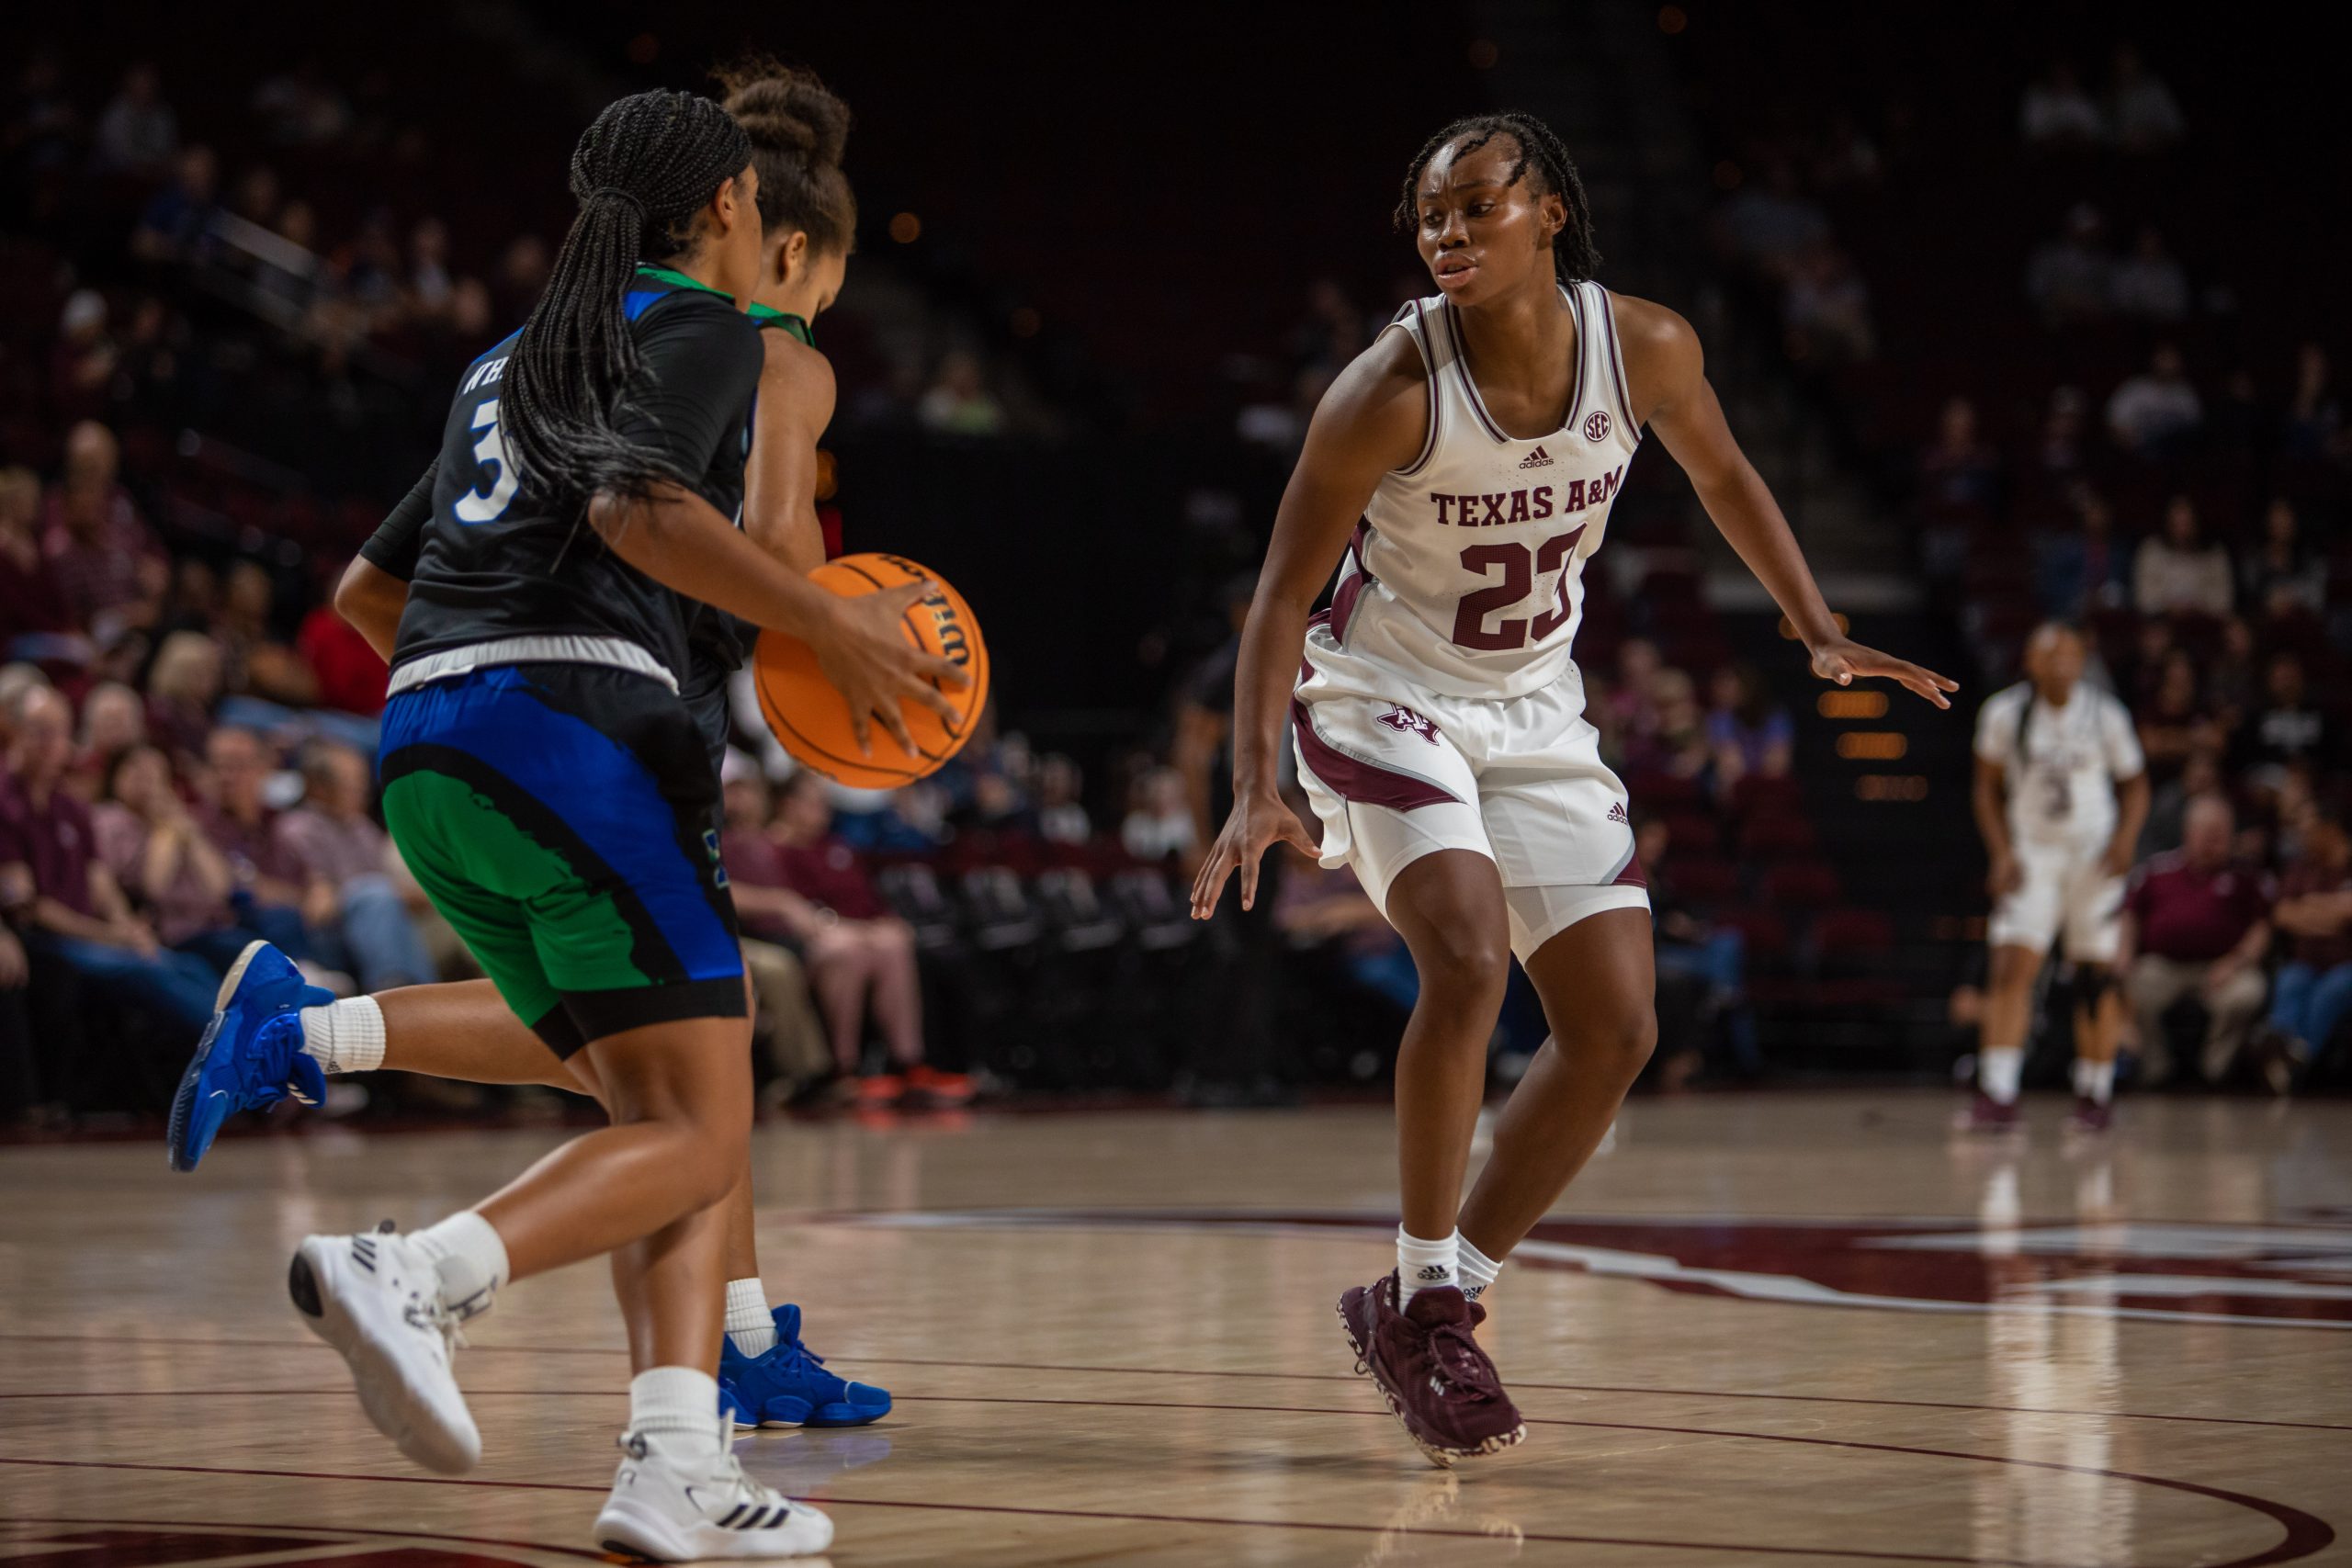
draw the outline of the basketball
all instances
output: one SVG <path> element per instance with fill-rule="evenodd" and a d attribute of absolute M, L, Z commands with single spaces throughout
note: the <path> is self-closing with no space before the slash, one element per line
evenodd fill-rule
<path fill-rule="evenodd" d="M 798 638 L 773 630 L 762 632 L 755 653 L 754 679 L 763 714 L 783 748 L 801 764 L 837 783 L 854 787 L 887 790 L 933 773 L 962 748 L 988 695 L 989 667 L 986 648 L 969 605 L 944 580 L 902 556 L 860 552 L 830 561 L 811 574 L 812 580 L 839 595 L 857 596 L 927 579 L 938 584 L 936 592 L 914 604 L 903 618 L 907 639 L 927 652 L 950 660 L 967 671 L 971 683 L 961 690 L 941 687 L 958 710 L 952 721 L 918 704 L 903 701 L 900 707 L 917 750 L 910 753 L 877 723 L 871 729 L 871 757 L 860 754 L 847 703 L 826 679 L 811 649 Z"/>

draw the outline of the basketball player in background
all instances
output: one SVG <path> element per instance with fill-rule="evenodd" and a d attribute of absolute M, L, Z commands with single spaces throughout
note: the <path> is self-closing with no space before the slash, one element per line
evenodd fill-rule
<path fill-rule="evenodd" d="M 2074 969 L 2075 1107 L 2069 1126 L 2090 1133 L 2109 1126 L 2117 1051 L 2126 1009 L 2114 975 L 2125 882 L 2151 799 L 2143 759 L 2130 713 L 2116 696 L 2084 681 L 2087 648 L 2078 629 L 2054 621 L 2036 628 L 2024 648 L 2026 680 L 1990 696 L 1979 710 L 1974 744 L 1973 813 L 1990 861 L 1988 889 L 1996 902 L 1986 935 L 1991 955 L 1977 1061 L 1977 1090 L 1963 1124 L 1976 1131 L 2001 1132 L 2016 1126 L 2021 1071 L 2041 970 L 2054 942 Z"/>
<path fill-rule="evenodd" d="M 1775 597 L 1826 680 L 1890 677 L 1941 708 L 1954 682 L 1849 639 L 1825 604 L 1779 508 L 1727 430 L 1693 332 L 1674 311 L 1600 287 L 1588 201 L 1562 143 L 1534 117 L 1513 112 L 1457 120 L 1427 143 L 1409 169 L 1396 220 L 1413 231 L 1438 294 L 1408 303 L 1324 397 L 1285 493 L 1241 644 L 1235 687 L 1233 807 L 1194 884 L 1193 913 L 1205 919 L 1236 870 L 1245 908 L 1257 897 L 1260 858 L 1278 839 L 1317 852 L 1278 792 L 1276 750 L 1290 716 L 1304 782 L 1323 828 L 1321 863 L 1350 866 L 1409 945 L 1421 982 L 1395 1068 L 1403 1212 L 1393 1270 L 1341 1297 L 1340 1313 L 1356 1356 L 1422 1451 L 1442 1466 L 1519 1441 L 1522 1421 L 1473 1332 L 1485 1314 L 1476 1297 L 1593 1152 L 1656 1041 L 1652 931 L 1623 787 L 1601 761 L 1570 647 L 1583 609 L 1582 578 L 1644 429 L 1656 428 L 1725 536 Z M 1486 1080 L 1486 1051 L 1515 953 L 1537 988 L 1552 1032 L 1497 1121 L 1491 1156 L 1465 1203 L 1461 1191 Z M 1329 614 L 1309 614 L 1336 560 L 1340 571 Z"/>
<path fill-rule="evenodd" d="M 747 438 L 741 524 L 755 543 L 802 574 L 821 564 L 825 552 L 815 508 L 818 439 L 830 421 L 836 395 L 831 365 L 814 347 L 810 323 L 837 299 L 854 237 L 855 202 L 841 164 L 849 110 L 811 74 L 758 61 L 724 74 L 728 108 L 748 134 L 760 179 L 757 207 L 763 229 L 761 283 L 744 307 L 762 330 L 764 361 Z M 273 1015 L 222 1004 L 239 1021 L 200 1050 L 181 1092 L 190 1101 L 215 1084 L 232 1089 L 203 1115 L 175 1116 L 174 1166 L 193 1169 L 228 1113 L 273 1102 L 297 1083 L 315 1100 L 319 1075 L 387 1069 L 485 1083 L 548 1085 L 602 1098 L 593 1069 L 581 1055 L 560 1059 L 506 1005 L 491 981 L 413 987 Z M 863 1426 L 888 1412 L 888 1391 L 839 1377 L 800 1342 L 798 1306 L 769 1307 L 758 1268 L 749 1166 L 727 1203 L 727 1319 L 718 1372 L 722 1404 L 744 1426 Z M 337 608 L 389 661 L 432 504 L 432 471 L 364 546 L 337 591 Z M 718 765 L 729 739 L 724 682 L 743 660 L 749 627 L 705 606 L 696 612 L 682 694 Z M 654 294 L 677 283 L 642 268 L 638 292 Z M 895 704 L 875 716 L 897 732 L 904 727 Z"/>

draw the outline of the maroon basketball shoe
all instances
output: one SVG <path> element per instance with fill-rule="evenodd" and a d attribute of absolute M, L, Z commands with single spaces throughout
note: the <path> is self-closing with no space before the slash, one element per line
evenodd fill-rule
<path fill-rule="evenodd" d="M 1410 1438 L 1432 1462 L 1443 1468 L 1514 1445 L 1525 1436 L 1522 1419 L 1500 1384 L 1498 1372 L 1473 1336 L 1486 1311 L 1453 1287 L 1420 1291 L 1403 1312 L 1397 1310 L 1398 1280 L 1394 1270 L 1370 1286 L 1351 1289 L 1341 1297 L 1339 1311 L 1356 1357 L 1356 1371 L 1371 1376 Z"/>
<path fill-rule="evenodd" d="M 1960 1131 L 1973 1134 L 1997 1134 L 2010 1133 L 2018 1127 L 2018 1105 L 2014 1101 L 2004 1103 L 1979 1090 L 1969 1106 L 1958 1118 L 1956 1123 Z"/>
<path fill-rule="evenodd" d="M 2068 1131 L 2085 1134 L 2097 1134 L 2108 1132 L 2111 1123 L 2111 1105 L 2097 1100 L 2086 1095 L 2078 1095 L 2066 1124 Z"/>

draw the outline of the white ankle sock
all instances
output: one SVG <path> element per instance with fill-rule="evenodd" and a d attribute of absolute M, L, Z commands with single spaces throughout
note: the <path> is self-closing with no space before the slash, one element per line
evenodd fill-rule
<path fill-rule="evenodd" d="M 2077 1094 L 2104 1106 L 2111 1100 L 2115 1071 L 2113 1060 L 2097 1062 L 2078 1059 L 2074 1065 L 2074 1083 Z"/>
<path fill-rule="evenodd" d="M 2024 1050 L 2020 1046 L 1985 1047 L 1980 1053 L 1978 1063 L 1978 1081 L 1980 1089 L 1991 1099 L 2005 1105 L 2015 1102 L 2019 1091 Z"/>
<path fill-rule="evenodd" d="M 1459 1232 L 1452 1231 L 1442 1240 L 1430 1241 L 1410 1235 L 1400 1224 L 1396 1240 L 1400 1310 L 1419 1290 L 1459 1286 Z"/>
<path fill-rule="evenodd" d="M 440 1300 L 444 1307 L 463 1320 L 488 1311 L 499 1288 L 507 1280 L 509 1266 L 505 1247 L 493 1227 L 475 1211 L 462 1211 L 429 1227 L 411 1234 L 408 1239 L 435 1262 L 438 1273 Z"/>
<path fill-rule="evenodd" d="M 303 1051 L 320 1061 L 324 1071 L 333 1075 L 371 1071 L 382 1066 L 386 1053 L 386 1027 L 379 1006 L 371 997 L 362 996 L 336 1001 L 326 1006 L 300 1009 L 300 1021 L 304 1037 Z"/>
<path fill-rule="evenodd" d="M 1465 1238 L 1460 1238 L 1457 1245 L 1457 1269 L 1461 1287 L 1466 1299 L 1476 1302 L 1495 1281 L 1502 1265 L 1486 1256 Z"/>
<path fill-rule="evenodd" d="M 761 1280 L 757 1277 L 729 1281 L 727 1286 L 725 1332 L 739 1351 L 747 1357 L 756 1357 L 772 1348 L 778 1339 Z"/>
<path fill-rule="evenodd" d="M 641 1437 L 668 1461 L 695 1465 L 715 1459 L 724 1450 L 725 1439 L 718 1405 L 718 1386 L 714 1376 L 695 1368 L 666 1366 L 651 1368 L 634 1376 L 630 1384 L 629 1433 Z"/>

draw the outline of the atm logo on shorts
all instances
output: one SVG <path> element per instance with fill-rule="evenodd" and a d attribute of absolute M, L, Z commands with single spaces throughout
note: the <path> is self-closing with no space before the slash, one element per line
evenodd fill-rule
<path fill-rule="evenodd" d="M 1416 734 L 1431 746 L 1438 744 L 1438 729 L 1433 721 L 1407 707 L 1396 705 L 1377 716 L 1377 721 L 1401 733 Z"/>

